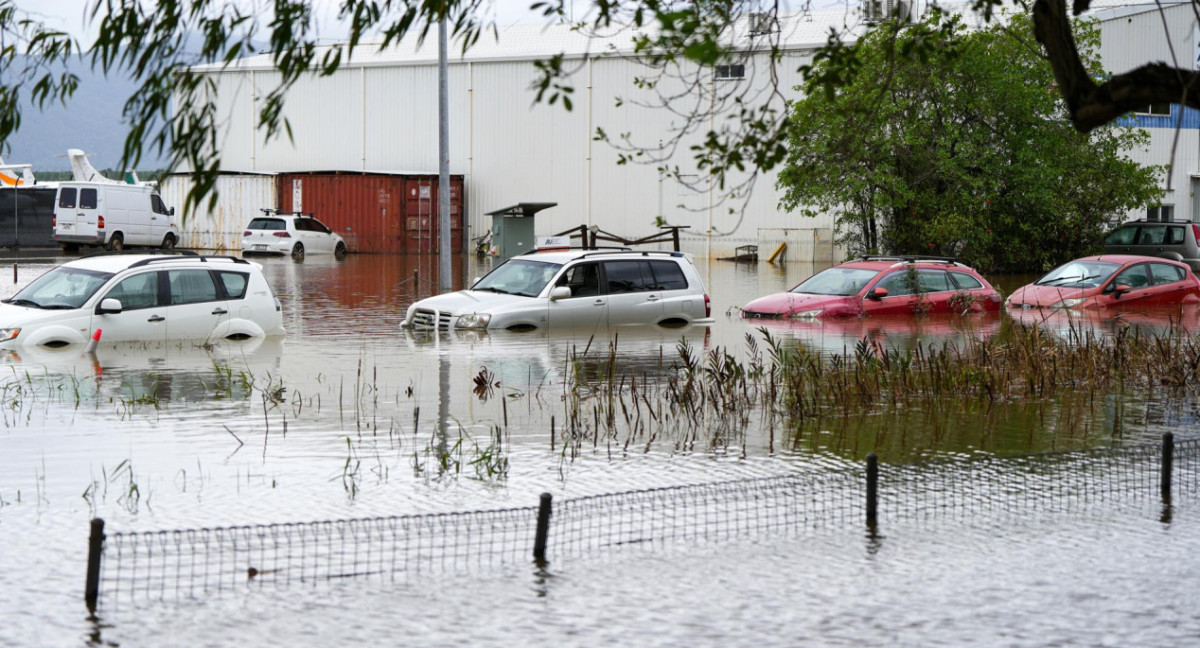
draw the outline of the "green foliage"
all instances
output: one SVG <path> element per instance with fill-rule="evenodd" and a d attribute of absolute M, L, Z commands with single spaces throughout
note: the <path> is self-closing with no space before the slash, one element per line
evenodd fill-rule
<path fill-rule="evenodd" d="M 783 207 L 809 215 L 835 213 L 841 237 L 851 252 L 952 255 L 981 268 L 1033 272 L 1094 251 L 1109 219 L 1160 196 L 1156 181 L 1159 168 L 1142 168 L 1121 153 L 1147 143 L 1143 130 L 1105 128 L 1086 136 L 1075 131 L 1063 116 L 1052 73 L 1033 43 L 1019 35 L 1031 33 L 1027 17 L 1013 16 L 985 30 L 968 31 L 957 17 L 935 12 L 918 25 L 888 21 L 852 45 L 827 50 L 815 59 L 803 88 L 806 97 L 791 104 L 789 157 L 778 181 L 784 192 Z M 1075 36 L 1086 65 L 1100 74 L 1093 52 L 1099 37 L 1093 24 L 1081 23 Z"/>

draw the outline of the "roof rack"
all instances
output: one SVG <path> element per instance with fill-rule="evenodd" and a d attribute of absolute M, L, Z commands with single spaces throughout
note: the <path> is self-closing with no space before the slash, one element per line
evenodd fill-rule
<path fill-rule="evenodd" d="M 188 259 L 206 263 L 211 260 L 227 260 L 236 264 L 249 264 L 250 262 L 242 258 L 229 255 L 201 255 L 193 253 L 181 255 Z M 129 266 L 131 268 L 143 266 L 158 262 L 163 262 L 177 260 L 167 256 L 160 258 L 153 258 L 143 259 L 134 263 Z"/>
<path fill-rule="evenodd" d="M 895 261 L 904 263 L 927 262 L 942 263 L 954 265 L 959 265 L 957 261 L 954 257 L 924 256 L 926 255 L 864 255 L 854 260 L 857 261 Z"/>
<path fill-rule="evenodd" d="M 285 216 L 289 215 L 293 216 L 315 218 L 315 212 L 291 211 L 283 210 L 276 208 L 260 208 L 261 212 L 268 216 L 277 215 Z"/>
<path fill-rule="evenodd" d="M 578 246 L 569 246 L 567 247 L 557 247 L 541 249 L 534 249 L 522 253 L 516 256 L 534 256 L 547 253 L 569 251 L 590 251 L 594 252 L 599 251 L 603 253 L 610 253 L 633 252 L 631 248 L 627 247 L 613 246 L 592 246 L 588 247 Z"/>
<path fill-rule="evenodd" d="M 105 256 L 137 255 L 187 256 L 193 257 L 200 256 L 197 252 L 191 250 L 175 249 L 166 250 L 155 248 L 148 249 L 125 249 L 112 251 L 103 249 L 82 256 L 79 258 L 87 258 Z"/>

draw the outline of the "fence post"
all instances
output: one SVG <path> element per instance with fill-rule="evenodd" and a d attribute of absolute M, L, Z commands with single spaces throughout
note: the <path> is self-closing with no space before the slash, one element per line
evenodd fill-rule
<path fill-rule="evenodd" d="M 877 508 L 878 468 L 878 461 L 877 456 L 874 452 L 867 454 L 867 482 L 866 505 L 866 521 L 869 528 L 873 531 L 877 524 Z"/>
<path fill-rule="evenodd" d="M 90 532 L 85 594 L 85 599 L 89 612 L 94 613 L 98 601 L 100 573 L 100 563 L 104 538 L 104 521 L 99 518 L 93 518 L 90 523 Z"/>
<path fill-rule="evenodd" d="M 542 493 L 540 497 L 540 503 L 538 512 L 537 525 L 533 551 L 534 559 L 539 565 L 545 563 L 545 555 L 552 504 L 552 495 L 549 493 Z"/>
<path fill-rule="evenodd" d="M 672 230 L 673 248 L 675 252 L 680 251 L 680 244 L 679 227 L 673 227 Z"/>
<path fill-rule="evenodd" d="M 420 298 L 420 284 L 419 269 L 414 267 L 413 272 L 414 293 L 416 298 Z"/>
<path fill-rule="evenodd" d="M 1163 434 L 1162 449 L 1161 482 L 1160 487 L 1161 497 L 1164 504 L 1170 504 L 1171 500 L 1171 496 L 1174 446 L 1173 433 L 1167 432 Z"/>

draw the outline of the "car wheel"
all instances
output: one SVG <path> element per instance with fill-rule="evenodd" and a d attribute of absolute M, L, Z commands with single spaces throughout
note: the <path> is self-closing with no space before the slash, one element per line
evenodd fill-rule
<path fill-rule="evenodd" d="M 302 261 L 305 256 L 305 252 L 303 244 L 297 243 L 292 250 L 291 255 L 294 261 Z"/>
<path fill-rule="evenodd" d="M 78 244 L 64 243 L 61 246 L 63 252 L 67 254 L 76 254 L 80 251 L 80 247 Z"/>
<path fill-rule="evenodd" d="M 339 260 L 344 259 L 347 253 L 346 245 L 342 242 L 338 242 L 335 247 L 334 254 L 335 258 Z"/>
<path fill-rule="evenodd" d="M 177 243 L 177 242 L 173 234 L 167 234 L 164 238 L 161 245 L 161 249 L 166 250 L 170 250 L 174 249 Z"/>
<path fill-rule="evenodd" d="M 124 250 L 123 235 L 119 233 L 114 233 L 109 241 L 107 246 L 110 251 L 120 251 Z"/>

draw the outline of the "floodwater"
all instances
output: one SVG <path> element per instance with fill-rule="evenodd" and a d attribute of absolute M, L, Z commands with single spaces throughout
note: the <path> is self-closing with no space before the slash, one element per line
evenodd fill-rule
<path fill-rule="evenodd" d="M 415 297 L 436 292 L 437 258 L 352 256 L 341 262 L 321 258 L 260 260 L 285 307 L 286 338 L 159 347 L 101 345 L 94 359 L 69 349 L 3 355 L 0 444 L 0 646 L 320 645 L 397 642 L 437 646 L 773 646 L 816 645 L 1177 646 L 1200 641 L 1200 616 L 1190 601 L 1200 566 L 1199 508 L 1183 500 L 1166 522 L 1155 507 L 1124 507 L 1050 518 L 973 520 L 900 526 L 870 538 L 859 528 L 830 529 L 814 534 L 624 552 L 564 562 L 430 576 L 402 583 L 325 583 L 107 610 L 90 620 L 82 600 L 89 519 L 103 517 L 110 533 L 319 520 L 532 506 L 543 491 L 566 497 L 786 474 L 861 461 L 877 425 L 910 427 L 909 447 L 891 452 L 904 459 L 929 453 L 1017 453 L 1155 439 L 1164 431 L 1194 437 L 1195 415 L 1145 404 L 1122 409 L 1124 438 L 1112 439 L 1110 421 L 1045 432 L 1030 429 L 1056 417 L 1044 407 L 998 415 L 962 408 L 923 437 L 926 418 L 874 417 L 796 440 L 755 424 L 733 433 L 628 446 L 602 442 L 568 457 L 551 437 L 552 424 L 562 425 L 567 381 L 609 363 L 652 384 L 663 379 L 684 344 L 698 354 L 727 349 L 740 355 L 759 330 L 737 318 L 737 307 L 752 297 L 788 288 L 812 272 L 812 266 L 716 263 L 703 266 L 716 320 L 712 327 L 642 331 L 425 336 L 400 331 L 402 313 Z M 770 334 L 837 354 L 866 337 L 897 346 L 1002 334 L 1005 316 L 942 322 L 768 326 Z M 18 258 L 6 296 L 63 258 Z M 508 466 L 501 472 L 473 460 L 500 429 Z M 448 465 L 440 460 L 438 422 L 444 421 L 456 451 Z M 481 272 L 471 260 L 455 266 L 455 285 Z"/>

